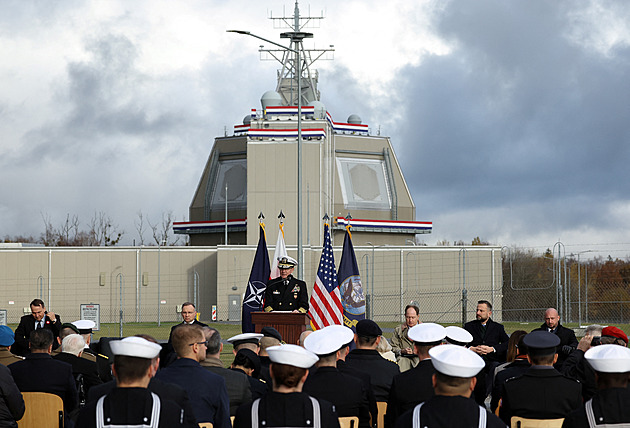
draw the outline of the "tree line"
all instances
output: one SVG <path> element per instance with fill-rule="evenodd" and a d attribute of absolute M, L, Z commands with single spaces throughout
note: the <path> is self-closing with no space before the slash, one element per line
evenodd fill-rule
<path fill-rule="evenodd" d="M 48 214 L 42 214 L 43 231 L 39 236 L 7 235 L 2 239 L 4 243 L 32 243 L 47 246 L 117 246 L 126 234 L 106 213 L 100 211 L 95 213 L 87 222 L 81 222 L 78 215 L 68 213 L 63 221 L 55 223 Z M 172 229 L 174 218 L 172 211 L 162 213 L 160 220 L 154 222 L 142 212 L 138 212 L 134 221 L 135 234 L 133 240 L 134 245 L 165 246 L 188 245 L 187 237 L 173 234 Z"/>

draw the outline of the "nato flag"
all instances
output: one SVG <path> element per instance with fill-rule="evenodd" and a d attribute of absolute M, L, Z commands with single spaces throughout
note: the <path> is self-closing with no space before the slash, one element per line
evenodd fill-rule
<path fill-rule="evenodd" d="M 242 313 L 242 333 L 249 333 L 254 332 L 254 326 L 252 322 L 251 312 L 263 311 L 263 303 L 266 286 L 270 275 L 270 265 L 268 257 L 264 227 L 261 222 L 259 240 L 248 283 L 243 302 Z"/>

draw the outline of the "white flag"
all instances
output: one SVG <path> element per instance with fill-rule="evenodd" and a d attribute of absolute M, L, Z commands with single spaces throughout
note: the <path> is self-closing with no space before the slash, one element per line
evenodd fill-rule
<path fill-rule="evenodd" d="M 270 274 L 270 279 L 278 278 L 280 274 L 278 267 L 278 259 L 284 257 L 288 256 L 286 249 L 284 238 L 283 224 L 281 223 L 279 226 L 279 231 L 276 245 L 273 259 Z"/>

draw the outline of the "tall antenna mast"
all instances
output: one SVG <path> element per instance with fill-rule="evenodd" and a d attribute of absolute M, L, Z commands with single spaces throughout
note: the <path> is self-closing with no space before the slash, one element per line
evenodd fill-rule
<path fill-rule="evenodd" d="M 287 28 L 291 31 L 281 33 L 279 37 L 290 39 L 292 51 L 300 51 L 300 56 L 295 52 L 284 49 L 273 48 L 267 49 L 262 46 L 260 47 L 261 59 L 266 60 L 272 59 L 278 61 L 282 67 L 277 73 L 277 85 L 276 90 L 281 96 L 285 105 L 298 105 L 297 70 L 301 70 L 301 89 L 302 105 L 307 105 L 312 102 L 320 100 L 320 94 L 317 88 L 318 78 L 317 70 L 311 70 L 312 64 L 319 59 L 334 60 L 334 45 L 324 49 L 304 49 L 303 38 L 313 38 L 313 33 L 304 32 L 303 29 L 316 27 L 320 20 L 324 19 L 323 13 L 318 17 L 301 17 L 297 0 L 296 0 L 293 16 L 269 17 L 274 23 L 274 28 Z M 301 67 L 298 67 L 298 61 L 301 61 Z"/>

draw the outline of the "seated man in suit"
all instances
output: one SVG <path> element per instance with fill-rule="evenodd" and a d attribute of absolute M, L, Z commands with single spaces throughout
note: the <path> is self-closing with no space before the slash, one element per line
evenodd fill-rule
<path fill-rule="evenodd" d="M 566 358 L 577 348 L 578 341 L 573 330 L 562 325 L 561 326 L 559 314 L 555 308 L 548 308 L 544 314 L 545 323 L 540 326 L 537 330 L 547 331 L 556 335 L 560 338 L 560 343 L 558 346 L 558 360 L 554 367 L 560 371 Z"/>
<path fill-rule="evenodd" d="M 57 349 L 59 345 L 56 340 L 59 335 L 59 330 L 61 326 L 61 320 L 59 316 L 52 312 L 47 312 L 44 303 L 41 299 L 34 299 L 30 304 L 31 314 L 22 316 L 19 324 L 15 331 L 15 343 L 13 347 L 13 352 L 18 355 L 25 356 L 29 351 L 29 340 L 31 332 L 37 329 L 48 329 L 53 335 L 53 350 Z"/>
<path fill-rule="evenodd" d="M 492 372 L 495 366 L 505 361 L 507 348 L 509 339 L 502 324 L 496 322 L 491 319 L 492 313 L 492 304 L 486 300 L 480 300 L 477 305 L 476 314 L 476 319 L 465 324 L 464 327 L 473 337 L 469 349 L 482 357 L 486 364 L 483 370 L 480 371 L 477 376 L 477 382 L 474 393 L 475 401 L 482 406 L 489 392 L 488 390 L 492 383 L 487 381 L 488 374 Z"/>
<path fill-rule="evenodd" d="M 72 366 L 64 362 L 53 360 L 50 354 L 53 346 L 53 335 L 50 330 L 41 328 L 32 332 L 29 339 L 31 353 L 27 354 L 25 360 L 14 363 L 8 366 L 17 385 L 21 392 L 43 392 L 55 394 L 62 398 L 66 415 L 78 406 L 78 396 L 74 378 L 72 374 Z"/>

